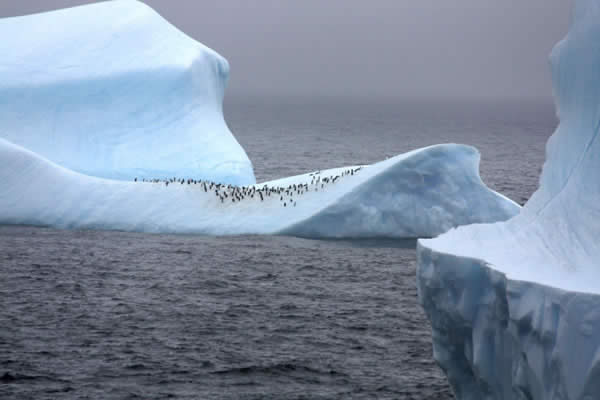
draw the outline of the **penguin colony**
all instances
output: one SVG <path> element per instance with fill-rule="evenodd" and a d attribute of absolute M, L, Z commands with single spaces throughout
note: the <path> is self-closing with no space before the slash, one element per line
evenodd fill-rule
<path fill-rule="evenodd" d="M 324 191 L 329 186 L 348 176 L 352 176 L 358 173 L 362 167 L 344 170 L 341 174 L 333 176 L 323 177 L 317 172 L 309 174 L 312 183 L 292 184 L 286 187 L 282 186 L 271 186 L 265 185 L 261 187 L 257 188 L 257 186 L 248 187 L 229 185 L 202 180 L 173 178 L 169 179 L 143 179 L 139 180 L 135 177 L 134 182 L 141 182 L 157 184 L 163 184 L 167 187 L 171 187 L 184 185 L 197 187 L 203 193 L 210 195 L 214 195 L 219 202 L 225 204 L 239 204 L 244 201 L 253 200 L 266 201 L 269 199 L 275 199 L 279 201 L 282 207 L 296 207 L 298 198 L 309 191 Z"/>

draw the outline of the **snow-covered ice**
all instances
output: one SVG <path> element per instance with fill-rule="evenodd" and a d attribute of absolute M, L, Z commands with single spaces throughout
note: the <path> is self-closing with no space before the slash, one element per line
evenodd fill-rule
<path fill-rule="evenodd" d="M 117 179 L 186 176 L 236 184 L 251 184 L 255 182 L 252 166 L 246 154 L 228 129 L 222 114 L 222 102 L 229 72 L 228 62 L 214 51 L 187 36 L 169 23 L 149 7 L 136 0 L 117 0 L 21 17 L 0 19 L 0 98 L 0 137 L 22 146 L 62 166 L 89 175 Z"/>
<path fill-rule="evenodd" d="M 0 35 L 11 40 L 0 41 L 0 183 L 0 223 L 31 224 L 70 228 L 93 228 L 138 231 L 213 234 L 285 234 L 314 237 L 430 237 L 462 224 L 505 220 L 519 212 L 520 206 L 487 188 L 478 176 L 479 152 L 468 146 L 440 145 L 407 153 L 368 167 L 335 169 L 256 185 L 251 163 L 228 129 L 222 116 L 222 102 L 229 69 L 226 59 L 180 32 L 147 6 L 136 0 L 118 0 L 40 14 L 0 20 Z M 188 184 L 139 182 L 151 178 L 167 179 L 174 177 L 247 186 L 232 188 Z M 283 193 L 292 184 L 293 193 Z"/>
<path fill-rule="evenodd" d="M 538 189 L 519 215 L 506 222 L 459 227 L 435 239 L 418 241 L 419 260 L 418 281 L 421 301 L 432 323 L 435 356 L 445 371 L 459 399 L 540 399 L 588 400 L 600 398 L 600 138 L 600 0 L 577 0 L 574 21 L 566 38 L 555 46 L 551 58 L 554 90 L 560 125 L 547 144 L 547 157 Z"/>
<path fill-rule="evenodd" d="M 241 198 L 236 199 L 232 188 L 208 186 L 205 190 L 204 184 L 128 182 L 96 178 L 77 173 L 57 165 L 22 147 L 0 139 L 0 157 L 3 167 L 0 171 L 0 223 L 44 225 L 62 228 L 92 228 L 150 232 L 194 233 L 217 235 L 250 234 L 285 234 L 309 237 L 431 237 L 455 226 L 477 222 L 506 220 L 519 212 L 520 206 L 489 189 L 482 183 L 478 173 L 479 153 L 472 147 L 451 144 L 434 146 L 409 152 L 369 166 L 340 168 L 286 178 L 235 189 Z M 265 184 L 270 189 L 284 188 L 278 193 L 264 191 Z"/>

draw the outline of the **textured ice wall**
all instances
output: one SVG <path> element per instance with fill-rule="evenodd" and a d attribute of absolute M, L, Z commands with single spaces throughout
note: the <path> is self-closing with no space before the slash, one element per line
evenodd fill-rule
<path fill-rule="evenodd" d="M 479 154 L 474 148 L 457 145 L 438 145 L 404 154 L 361 169 L 355 173 L 341 176 L 345 168 L 323 171 L 316 175 L 302 175 L 256 185 L 259 189 L 265 184 L 272 188 L 303 184 L 309 185 L 305 193 L 289 195 L 284 193 L 264 197 L 264 202 L 257 193 L 240 201 L 230 196 L 222 201 L 214 192 L 214 188 L 207 191 L 200 185 L 130 182 L 100 179 L 79 174 L 56 165 L 23 148 L 0 139 L 0 183 L 0 223 L 46 225 L 64 228 L 90 228 L 153 232 L 194 233 L 217 235 L 246 234 L 285 234 L 312 237 L 404 237 L 433 236 L 451 227 L 466 223 L 505 220 L 518 213 L 520 206 L 485 187 L 478 174 Z M 340 176 L 335 183 L 310 184 L 315 179 L 321 179 Z"/>
<path fill-rule="evenodd" d="M 255 182 L 252 166 L 246 154 L 228 129 L 222 114 L 222 102 L 229 71 L 228 62 L 214 51 L 185 35 L 144 4 L 135 0 L 116 0 L 28 16 L 0 19 L 0 114 L 0 136 L 28 149 L 60 165 L 89 175 L 119 179 L 183 176 L 247 185 Z"/>
<path fill-rule="evenodd" d="M 432 240 L 420 240 L 418 247 L 419 264 L 418 281 L 421 301 L 432 323 L 435 357 L 446 372 L 459 399 L 536 399 L 587 400 L 600 398 L 600 144 L 598 137 L 600 129 L 600 0 L 577 0 L 574 21 L 566 38 L 555 46 L 551 56 L 553 80 L 560 125 L 547 144 L 547 158 L 538 190 L 519 215 L 504 223 L 460 227 Z"/>
<path fill-rule="evenodd" d="M 419 244 L 418 286 L 421 302 L 431 321 L 435 358 L 445 372 L 457 398 L 463 400 L 541 400 L 560 399 L 595 400 L 600 398 L 600 305 L 600 295 L 566 291 L 537 283 L 510 279 L 482 261 L 437 252 Z"/>

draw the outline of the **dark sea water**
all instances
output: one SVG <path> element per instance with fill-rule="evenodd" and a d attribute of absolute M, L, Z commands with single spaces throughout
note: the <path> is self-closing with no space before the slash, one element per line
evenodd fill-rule
<path fill-rule="evenodd" d="M 322 241 L 283 237 L 205 237 L 93 231 L 63 231 L 45 228 L 0 226 L 0 399 L 452 399 L 452 395 L 443 374 L 433 361 L 429 325 L 418 303 L 415 281 L 415 241 Z M 472 144 L 482 151 L 481 175 L 489 186 L 523 204 L 535 189 L 544 157 L 544 143 L 557 125 L 551 104 L 496 102 L 360 102 L 325 100 L 244 99 L 227 101 L 225 112 L 228 123 L 251 158 L 259 181 L 330 167 L 369 163 L 425 145 L 449 142 Z"/>

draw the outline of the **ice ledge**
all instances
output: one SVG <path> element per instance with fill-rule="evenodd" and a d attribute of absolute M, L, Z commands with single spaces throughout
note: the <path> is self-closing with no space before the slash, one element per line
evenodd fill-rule
<path fill-rule="evenodd" d="M 573 400 L 594 400 L 600 397 L 600 335 L 594 334 L 600 331 L 600 295 L 567 291 L 535 283 L 510 279 L 480 260 L 432 251 L 420 242 L 417 249 L 418 259 L 417 281 L 420 300 L 432 324 L 434 356 L 446 374 L 457 398 L 461 400 L 545 400 L 550 399 Z"/>
<path fill-rule="evenodd" d="M 221 188 L 219 194 L 214 186 L 199 184 L 173 184 L 108 180 L 82 175 L 55 164 L 28 150 L 0 138 L 0 183 L 0 223 L 13 224 L 45 225 L 63 228 L 112 229 L 134 231 L 171 233 L 191 233 L 215 235 L 262 234 L 284 234 L 308 237 L 327 237 L 331 238 L 388 237 L 410 238 L 436 235 L 454 226 L 476 222 L 489 222 L 506 220 L 521 211 L 518 205 L 485 187 L 478 174 L 479 153 L 473 147 L 451 144 L 434 146 L 416 150 L 363 168 L 347 167 L 291 177 L 238 189 Z M 278 192 L 264 191 L 264 185 Z"/>

